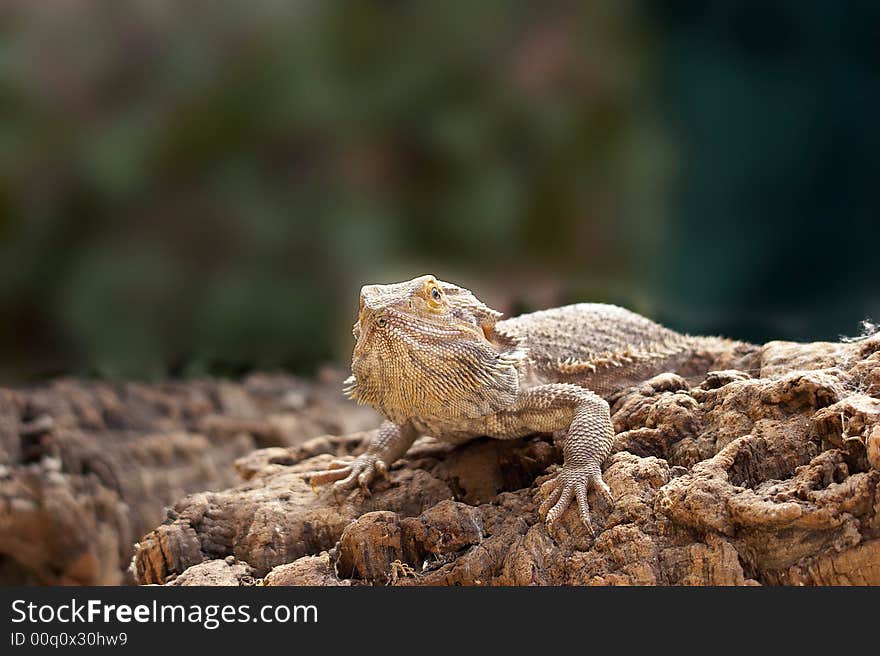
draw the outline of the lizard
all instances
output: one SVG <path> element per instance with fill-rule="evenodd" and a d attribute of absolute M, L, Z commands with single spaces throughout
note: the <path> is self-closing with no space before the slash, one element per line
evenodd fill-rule
<path fill-rule="evenodd" d="M 357 320 L 353 327 L 352 375 L 346 380 L 345 394 L 359 403 L 372 405 L 385 418 L 365 452 L 352 460 L 336 459 L 323 470 L 306 473 L 312 487 L 333 482 L 334 492 L 360 488 L 366 493 L 377 476 L 388 478 L 388 468 L 405 454 L 418 436 L 425 435 L 457 443 L 479 436 L 512 439 L 535 433 L 564 434 L 562 467 L 538 489 L 544 499 L 537 510 L 550 531 L 574 501 L 584 527 L 595 537 L 587 494 L 592 489 L 613 506 L 614 500 L 600 470 L 612 448 L 614 433 L 608 399 L 622 390 L 665 372 L 706 374 L 717 354 L 748 344 L 719 337 L 692 336 L 676 332 L 632 311 L 611 304 L 579 303 L 502 319 L 503 314 L 481 302 L 470 290 L 426 274 L 402 283 L 362 286 Z"/>

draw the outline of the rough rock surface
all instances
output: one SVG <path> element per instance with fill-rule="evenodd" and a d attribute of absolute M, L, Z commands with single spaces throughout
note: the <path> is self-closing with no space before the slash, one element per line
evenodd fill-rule
<path fill-rule="evenodd" d="M 0 388 L 0 584 L 117 584 L 129 581 L 127 572 L 136 539 L 162 520 L 165 506 L 196 490 L 221 489 L 238 481 L 232 462 L 257 448 L 294 445 L 321 433 L 353 431 L 376 423 L 373 411 L 352 407 L 340 394 L 341 376 L 328 371 L 316 385 L 285 376 L 256 375 L 240 383 L 205 381 L 154 385 L 93 383 L 63 379 L 41 387 L 14 389 Z"/>
<path fill-rule="evenodd" d="M 540 485 L 561 459 L 560 447 L 549 434 L 504 442 L 484 438 L 453 447 L 423 437 L 368 497 L 357 491 L 337 500 L 330 489 L 310 490 L 301 473 L 324 465 L 335 455 L 357 453 L 369 434 L 314 439 L 300 446 L 261 449 L 236 462 L 244 482 L 225 491 L 195 493 L 175 503 L 164 523 L 141 539 L 131 566 L 139 583 L 185 583 L 190 572 L 201 582 L 209 570 L 221 581 L 242 583 L 242 576 L 215 574 L 226 559 L 245 564 L 262 585 L 392 584 L 396 585 L 663 584 L 738 585 L 771 584 L 880 584 L 880 334 L 856 342 L 803 344 L 773 342 L 761 347 L 753 371 L 718 370 L 697 381 L 666 373 L 621 393 L 611 405 L 616 434 L 615 449 L 603 470 L 616 502 L 612 509 L 591 493 L 594 523 L 602 530 L 593 538 L 570 508 L 551 536 L 536 515 Z"/>

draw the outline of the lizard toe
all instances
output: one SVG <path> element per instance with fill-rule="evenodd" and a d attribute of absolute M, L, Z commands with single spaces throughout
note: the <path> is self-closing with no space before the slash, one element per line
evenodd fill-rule
<path fill-rule="evenodd" d="M 332 470 L 332 474 L 340 473 L 337 477 L 342 480 L 337 480 L 333 485 L 334 496 L 339 494 L 337 493 L 349 491 L 358 487 L 363 491 L 366 496 L 370 496 L 369 486 L 375 478 L 377 473 L 377 466 L 380 460 L 371 455 L 363 454 L 350 463 L 345 468 L 337 470 Z"/>
<path fill-rule="evenodd" d="M 555 486 L 549 488 L 549 494 L 540 505 L 538 509 L 538 512 L 541 517 L 546 517 L 549 511 L 556 503 L 560 497 L 562 491 L 557 479 L 552 480 L 557 483 Z M 546 485 L 541 487 L 541 491 L 543 492 Z"/>
<path fill-rule="evenodd" d="M 346 463 L 345 467 L 335 467 L 330 466 L 328 469 L 305 473 L 305 475 L 308 479 L 309 484 L 313 487 L 336 481 L 346 478 L 350 472 L 348 468 L 351 463 Z"/>
<path fill-rule="evenodd" d="M 556 523 L 570 504 L 575 494 L 575 488 L 573 484 L 565 482 L 560 487 L 561 492 L 558 499 L 555 504 L 551 507 L 547 513 L 545 521 L 549 530 Z"/>
<path fill-rule="evenodd" d="M 560 482 L 558 477 L 553 477 L 542 484 L 539 489 L 540 493 L 548 495 L 552 492 L 558 488 Z"/>
<path fill-rule="evenodd" d="M 356 471 L 352 471 L 344 478 L 335 482 L 332 487 L 334 494 L 341 492 L 347 492 L 354 488 L 357 484 L 357 477 L 358 475 Z"/>
<path fill-rule="evenodd" d="M 366 497 L 371 496 L 369 485 L 375 477 L 375 470 L 372 468 L 368 468 L 360 473 L 357 478 L 357 484 Z"/>
<path fill-rule="evenodd" d="M 609 504 L 613 504 L 610 490 L 602 478 L 600 471 L 593 471 L 587 468 L 568 468 L 564 467 L 558 476 L 546 482 L 541 486 L 540 492 L 550 492 L 539 508 L 539 514 L 544 517 L 548 530 L 552 530 L 554 526 L 574 500 L 576 504 L 579 518 L 592 537 L 596 537 L 596 531 L 592 522 L 592 517 L 588 500 L 588 492 L 593 487 Z"/>
<path fill-rule="evenodd" d="M 590 476 L 589 481 L 589 486 L 596 490 L 609 506 L 613 507 L 614 503 L 614 499 L 612 495 L 609 487 L 602 477 L 600 472 Z"/>
<path fill-rule="evenodd" d="M 582 522 L 592 537 L 595 537 L 595 531 L 592 524 L 587 497 L 587 485 L 583 484 L 578 484 L 575 491 L 580 518 Z"/>
<path fill-rule="evenodd" d="M 385 462 L 381 460 L 377 460 L 374 465 L 374 469 L 377 475 L 378 475 L 386 481 L 390 480 L 390 475 L 388 469 L 388 467 Z"/>

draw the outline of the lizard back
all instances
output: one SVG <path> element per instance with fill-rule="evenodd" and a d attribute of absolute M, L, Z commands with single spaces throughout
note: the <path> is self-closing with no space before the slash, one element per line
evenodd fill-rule
<path fill-rule="evenodd" d="M 633 312 L 617 306 L 597 303 L 582 303 L 530 313 L 498 322 L 495 328 L 501 338 L 517 341 L 528 349 L 533 385 L 548 382 L 571 382 L 588 388 L 605 397 L 659 373 L 678 370 L 692 359 L 696 346 L 702 341 L 711 340 L 723 341 L 718 338 L 696 338 L 681 334 Z"/>

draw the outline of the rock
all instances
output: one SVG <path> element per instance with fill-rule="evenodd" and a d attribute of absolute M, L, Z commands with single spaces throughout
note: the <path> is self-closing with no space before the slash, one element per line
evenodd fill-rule
<path fill-rule="evenodd" d="M 401 563 L 406 556 L 404 550 L 399 516 L 395 512 L 385 511 L 373 511 L 362 515 L 346 527 L 340 538 L 339 550 L 340 554 L 335 564 L 337 572 L 344 578 L 356 578 L 385 583 L 391 580 L 394 563 Z"/>
<path fill-rule="evenodd" d="M 171 586 L 251 586 L 256 584 L 253 575 L 253 569 L 246 563 L 237 561 L 233 558 L 225 558 L 227 559 L 207 561 L 187 569 L 167 584 Z"/>
<path fill-rule="evenodd" d="M 866 457 L 871 466 L 875 469 L 880 470 L 880 425 L 875 425 L 872 429 L 870 434 L 867 439 L 866 446 Z"/>
<path fill-rule="evenodd" d="M 220 492 L 200 493 L 186 497 L 173 506 L 165 523 L 139 541 L 132 567 L 136 580 L 142 583 L 160 583 L 202 561 L 233 555 L 247 562 L 262 576 L 279 565 L 332 548 L 350 523 L 373 510 L 389 511 L 403 518 L 417 516 L 443 501 L 457 496 L 477 502 L 493 498 L 507 486 L 521 487 L 521 482 L 545 468 L 559 456 L 555 448 L 541 440 L 530 438 L 503 443 L 483 438 L 469 444 L 467 449 L 457 449 L 425 439 L 414 445 L 410 457 L 421 466 L 393 468 L 389 481 L 375 483 L 368 498 L 358 491 L 336 500 L 331 487 L 312 491 L 302 473 L 326 466 L 332 458 L 328 455 L 315 456 L 294 464 L 277 464 L 296 461 L 297 447 L 287 448 L 287 458 L 277 449 L 252 455 L 249 463 L 263 462 L 267 473 L 253 473 L 247 468 L 249 480 L 237 487 Z M 429 532 L 420 540 L 426 554 L 439 538 Z M 442 506 L 429 517 L 429 526 L 443 527 Z M 473 529 L 470 525 L 460 529 L 450 529 L 449 535 L 470 535 Z"/>
<path fill-rule="evenodd" d="M 304 556 L 290 563 L 275 567 L 260 581 L 263 586 L 348 586 L 352 583 L 345 579 L 339 579 L 335 574 L 327 552 L 323 552 L 314 556 Z"/>
<path fill-rule="evenodd" d="M 818 435 L 828 442 L 832 446 L 842 446 L 848 438 L 857 437 L 863 441 L 867 440 L 869 431 L 880 423 L 880 398 L 874 398 L 865 394 L 853 394 L 838 402 L 817 412 L 812 418 Z"/>
<path fill-rule="evenodd" d="M 880 540 L 874 539 L 860 544 L 840 552 L 832 551 L 825 552 L 814 557 L 809 557 L 784 572 L 780 572 L 773 582 L 786 585 L 876 585 L 880 579 Z"/>
<path fill-rule="evenodd" d="M 453 446 L 422 438 L 391 470 L 390 481 L 380 481 L 368 497 L 358 490 L 337 501 L 330 489 L 310 490 L 301 473 L 327 463 L 331 456 L 358 452 L 370 435 L 322 437 L 300 446 L 271 446 L 237 460 L 244 481 L 223 491 L 192 494 L 175 504 L 165 522 L 141 540 L 133 561 L 135 577 L 140 583 L 168 583 L 206 562 L 245 561 L 266 585 L 664 585 L 880 584 L 880 414 L 880 336 L 849 343 L 796 344 L 775 342 L 760 348 L 760 359 L 741 348 L 718 360 L 719 369 L 699 379 L 664 374 L 618 394 L 611 408 L 616 433 L 614 451 L 602 468 L 615 503 L 611 506 L 593 492 L 589 494 L 595 537 L 583 526 L 574 508 L 567 511 L 550 534 L 535 510 L 543 499 L 539 488 L 562 460 L 554 436 L 542 435 L 507 441 L 481 439 Z"/>
<path fill-rule="evenodd" d="M 438 503 L 416 517 L 400 518 L 395 512 L 377 511 L 364 514 L 345 528 L 340 539 L 335 567 L 343 577 L 361 579 L 377 583 L 395 582 L 401 574 L 410 575 L 428 568 L 427 558 L 433 558 L 433 564 L 482 541 L 482 519 L 479 509 L 447 499 Z"/>
<path fill-rule="evenodd" d="M 162 521 L 165 506 L 191 492 L 223 489 L 239 481 L 231 464 L 262 445 L 295 446 L 323 433 L 370 427 L 375 424 L 375 413 L 349 404 L 341 395 L 341 379 L 322 387 L 285 376 L 258 375 L 241 382 L 199 381 L 147 385 L 134 383 L 117 384 L 64 380 L 26 389 L 0 389 L 0 584 L 28 583 L 110 585 L 132 581 L 127 572 L 137 538 Z M 156 545 L 161 553 L 186 553 L 185 542 L 168 535 Z M 290 393 L 300 394 L 302 402 L 292 411 Z"/>

